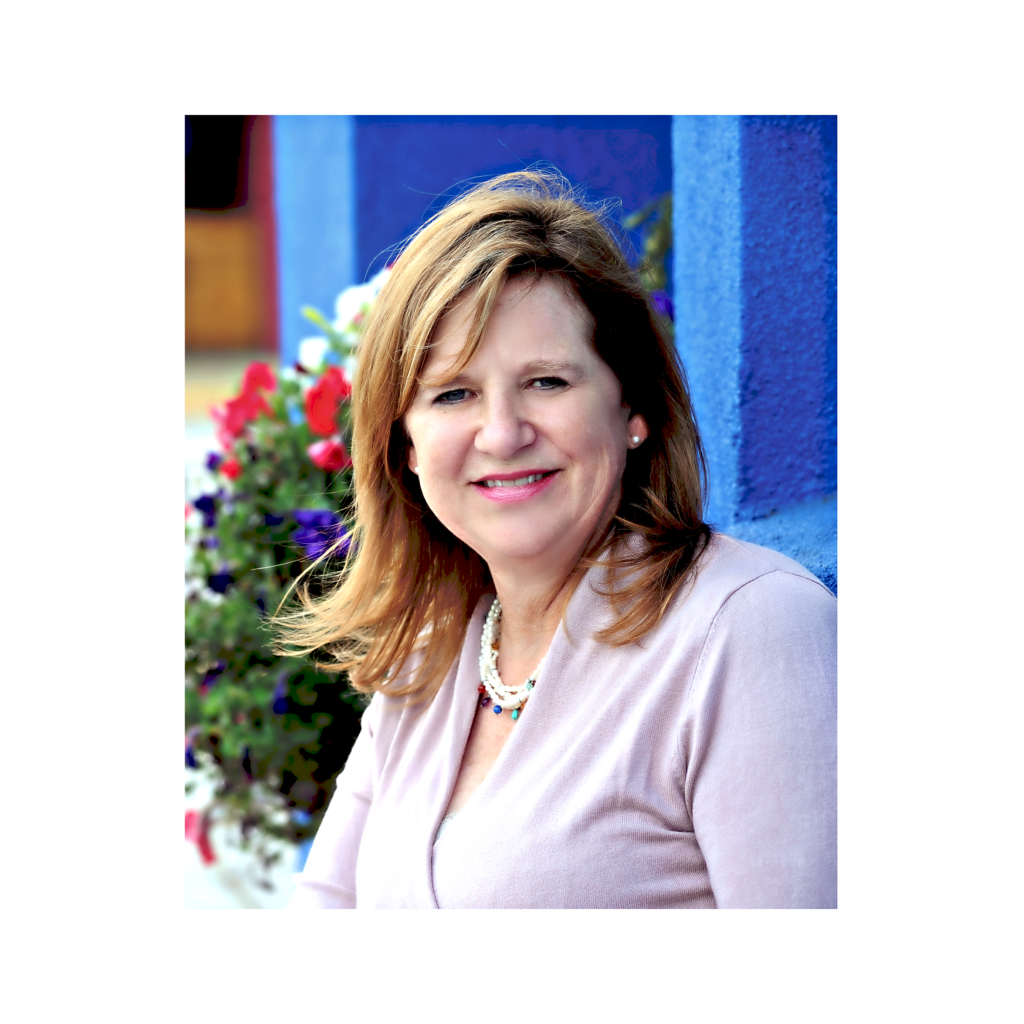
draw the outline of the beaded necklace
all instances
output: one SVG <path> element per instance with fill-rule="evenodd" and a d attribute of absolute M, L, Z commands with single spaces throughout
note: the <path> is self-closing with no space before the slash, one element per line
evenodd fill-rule
<path fill-rule="evenodd" d="M 497 661 L 499 646 L 501 609 L 500 602 L 496 596 L 485 621 L 481 638 L 480 668 L 481 684 L 477 687 L 480 696 L 479 707 L 485 707 L 494 700 L 494 713 L 498 714 L 507 709 L 511 709 L 513 722 L 518 720 L 543 665 L 544 657 L 523 685 L 512 687 L 504 685 L 497 670 Z"/>

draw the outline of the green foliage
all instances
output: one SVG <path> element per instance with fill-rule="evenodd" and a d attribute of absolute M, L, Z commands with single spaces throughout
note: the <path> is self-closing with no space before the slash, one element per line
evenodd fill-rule
<path fill-rule="evenodd" d="M 665 257 L 672 244 L 672 193 L 667 192 L 645 204 L 642 208 L 623 219 L 623 226 L 629 230 L 641 228 L 643 250 L 639 270 L 643 285 L 650 292 L 665 291 L 667 283 Z"/>

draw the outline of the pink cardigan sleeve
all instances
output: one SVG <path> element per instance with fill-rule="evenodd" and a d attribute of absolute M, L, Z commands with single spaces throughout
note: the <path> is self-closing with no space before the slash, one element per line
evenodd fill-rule
<path fill-rule="evenodd" d="M 337 786 L 313 843 L 303 872 L 295 876 L 295 892 L 286 909 L 354 909 L 356 905 L 356 863 L 363 829 L 373 796 L 373 742 L 379 699 L 375 699 L 363 715 L 361 729 L 343 770 L 337 780 Z"/>
<path fill-rule="evenodd" d="M 836 735 L 836 599 L 816 582 L 788 572 L 771 572 L 742 586 L 722 605 L 709 631 L 691 689 L 681 751 L 686 773 L 685 794 L 698 844 L 704 856 L 718 908 L 831 908 L 837 904 Z"/>

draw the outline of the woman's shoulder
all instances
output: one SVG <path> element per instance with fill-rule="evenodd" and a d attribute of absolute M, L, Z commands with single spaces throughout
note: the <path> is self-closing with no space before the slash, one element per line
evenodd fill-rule
<path fill-rule="evenodd" d="M 373 691 L 363 716 L 364 727 L 368 727 L 372 734 L 382 731 L 394 731 L 403 715 L 415 710 L 419 703 L 413 696 L 395 693 L 409 684 L 414 678 L 423 659 L 423 648 L 421 646 L 414 649 L 409 658 L 389 670 L 383 686 Z"/>
<path fill-rule="evenodd" d="M 711 620 L 729 603 L 736 604 L 740 596 L 761 595 L 761 600 L 773 606 L 776 614 L 784 616 L 808 606 L 830 607 L 834 612 L 836 597 L 809 569 L 785 554 L 720 533 L 715 532 L 696 560 L 683 584 L 666 611 L 666 618 L 682 615 L 692 618 L 695 614 L 702 614 Z"/>
<path fill-rule="evenodd" d="M 383 728 L 394 731 L 404 723 L 415 721 L 434 706 L 436 697 L 447 690 L 454 681 L 461 663 L 468 655 L 473 662 L 479 649 L 479 637 L 484 619 L 496 596 L 491 589 L 479 598 L 462 633 L 462 653 L 450 667 L 440 687 L 430 691 L 417 690 L 404 692 L 415 679 L 428 652 L 428 642 L 432 628 L 429 624 L 420 633 L 409 657 L 389 671 L 383 686 L 374 692 L 365 713 L 366 720 L 372 727 L 376 722 Z"/>
<path fill-rule="evenodd" d="M 801 592 L 808 588 L 794 582 L 802 580 L 810 587 L 810 591 L 835 601 L 834 595 L 811 571 L 792 558 L 780 552 L 720 533 L 715 532 L 694 566 L 694 591 L 703 590 L 713 593 L 729 593 L 764 577 L 765 583 Z"/>
<path fill-rule="evenodd" d="M 688 635 L 703 646 L 714 636 L 718 642 L 740 642 L 774 647 L 790 638 L 801 642 L 814 636 L 816 642 L 834 645 L 837 615 L 837 599 L 813 573 L 793 559 L 781 553 L 716 532 L 692 568 L 692 574 L 672 599 L 656 631 L 664 637 Z"/>
<path fill-rule="evenodd" d="M 648 637 L 648 641 L 667 636 L 703 636 L 727 605 L 735 610 L 752 598 L 772 609 L 773 616 L 798 619 L 809 609 L 815 614 L 835 615 L 836 599 L 829 589 L 809 570 L 793 559 L 779 552 L 715 532 L 688 570 Z M 611 593 L 610 580 L 601 566 L 594 566 L 573 599 L 567 621 L 571 626 L 596 631 L 614 623 L 618 615 Z M 635 555 L 645 543 L 638 535 L 630 535 L 623 541 Z"/>

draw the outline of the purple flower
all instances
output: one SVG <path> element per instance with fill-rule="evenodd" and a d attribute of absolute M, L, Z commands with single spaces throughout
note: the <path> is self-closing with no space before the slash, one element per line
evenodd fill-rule
<path fill-rule="evenodd" d="M 235 581 L 234 577 L 229 573 L 225 572 L 221 572 L 207 576 L 207 584 L 211 590 L 221 594 L 225 594 L 227 590 Z"/>
<path fill-rule="evenodd" d="M 265 525 L 271 527 L 280 525 L 284 521 L 284 517 L 279 517 L 267 512 L 264 516 Z"/>
<path fill-rule="evenodd" d="M 193 507 L 203 514 L 203 526 L 208 529 L 212 529 L 216 523 L 216 500 L 220 494 L 204 494 L 193 502 Z"/>
<path fill-rule="evenodd" d="M 292 516 L 301 526 L 326 528 L 335 525 L 340 521 L 338 516 L 328 510 L 318 509 L 298 509 L 292 511 Z"/>
<path fill-rule="evenodd" d="M 208 549 L 216 549 L 219 545 L 219 539 L 214 536 L 202 538 L 202 546 Z"/>
<path fill-rule="evenodd" d="M 348 551 L 350 538 L 337 515 L 327 510 L 300 510 L 291 512 L 299 527 L 292 535 L 293 541 L 302 547 L 307 558 L 315 560 L 340 539 L 342 544 L 333 553 L 341 557 Z"/>
<path fill-rule="evenodd" d="M 227 666 L 225 660 L 219 659 L 206 673 L 202 681 L 201 686 L 205 691 L 216 682 L 218 676 L 226 670 Z"/>
<path fill-rule="evenodd" d="M 217 469 L 223 461 L 223 456 L 215 452 L 209 452 L 206 458 L 205 463 L 207 469 L 212 472 L 216 471 Z"/>
<path fill-rule="evenodd" d="M 674 320 L 674 307 L 671 299 L 666 292 L 658 290 L 651 293 L 651 298 L 657 312 L 664 317 L 670 320 Z"/>
<path fill-rule="evenodd" d="M 303 550 L 306 557 L 311 560 L 319 558 L 323 553 L 329 542 L 317 529 L 302 528 L 293 533 L 292 538 Z"/>
<path fill-rule="evenodd" d="M 188 744 L 185 749 L 185 766 L 191 768 L 196 768 L 196 762 L 191 744 Z"/>
<path fill-rule="evenodd" d="M 280 715 L 286 713 L 289 707 L 289 703 L 287 697 L 287 673 L 282 673 L 278 678 L 277 685 L 273 694 L 272 711 L 275 715 Z"/>

